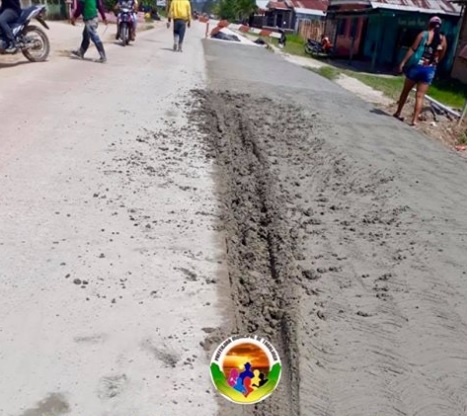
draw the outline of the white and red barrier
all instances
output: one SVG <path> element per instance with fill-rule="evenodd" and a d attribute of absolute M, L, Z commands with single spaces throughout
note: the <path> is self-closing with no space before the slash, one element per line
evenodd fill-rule
<path fill-rule="evenodd" d="M 211 36 L 217 33 L 223 29 L 227 28 L 231 30 L 243 33 L 248 33 L 259 36 L 263 37 L 280 38 L 281 34 L 277 32 L 271 30 L 255 28 L 250 27 L 246 25 L 238 24 L 231 23 L 226 20 L 222 20 L 218 21 L 205 18 L 200 18 L 199 20 L 204 23 L 206 23 L 206 37 Z M 210 32 L 209 28 L 213 26 L 214 27 Z"/>

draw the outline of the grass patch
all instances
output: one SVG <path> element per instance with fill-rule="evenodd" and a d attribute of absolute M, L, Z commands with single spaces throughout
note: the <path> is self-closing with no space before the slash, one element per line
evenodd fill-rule
<path fill-rule="evenodd" d="M 332 67 L 324 67 L 314 71 L 327 78 L 333 80 L 341 73 L 357 79 L 363 83 L 375 89 L 380 91 L 389 98 L 397 100 L 399 96 L 403 86 L 405 78 L 401 76 L 388 77 L 375 75 L 347 70 L 340 71 Z M 427 94 L 434 99 L 442 103 L 455 109 L 461 109 L 463 106 L 467 97 L 467 86 L 455 80 L 436 79 Z M 297 35 L 288 34 L 284 51 L 290 54 L 295 55 L 309 57 L 304 50 L 305 41 Z M 273 39 L 272 44 L 278 47 L 278 39 Z"/>
<path fill-rule="evenodd" d="M 307 56 L 304 50 L 305 42 L 300 36 L 292 34 L 286 34 L 286 45 L 283 51 L 287 53 L 292 55 L 303 56 Z M 278 39 L 272 37 L 271 41 L 274 46 L 278 47 Z"/>
<path fill-rule="evenodd" d="M 449 80 L 441 79 L 435 81 L 428 91 L 428 95 L 436 100 L 453 108 L 458 110 L 462 109 L 467 98 L 467 86 L 455 80 Z"/>
<path fill-rule="evenodd" d="M 371 87 L 376 90 L 380 91 L 386 96 L 394 100 L 398 99 L 404 83 L 405 78 L 402 76 L 381 76 L 358 72 L 350 70 L 339 70 L 332 66 L 324 66 L 317 69 L 310 69 L 322 76 L 331 80 L 335 80 L 341 73 L 354 78 Z M 436 79 L 427 94 L 434 99 L 446 105 L 455 109 L 461 109 L 467 98 L 467 86 L 455 80 L 450 80 Z M 286 34 L 287 41 L 283 52 L 293 55 L 309 57 L 304 50 L 305 41 L 299 35 Z M 268 45 L 268 50 L 270 43 L 278 48 L 278 39 L 272 38 L 262 38 Z"/>
<path fill-rule="evenodd" d="M 324 67 L 316 68 L 309 68 L 309 69 L 318 74 L 330 80 L 334 80 L 338 78 L 341 73 L 340 71 L 335 68 L 331 66 L 322 66 Z"/>
<path fill-rule="evenodd" d="M 458 144 L 461 145 L 467 145 L 467 131 L 463 133 L 460 136 L 458 140 Z"/>
<path fill-rule="evenodd" d="M 404 77 L 385 77 L 362 73 L 357 72 L 348 70 L 342 71 L 347 75 L 354 78 L 371 87 L 376 90 L 380 91 L 386 96 L 392 99 L 397 99 L 404 83 Z"/>
<path fill-rule="evenodd" d="M 434 81 L 433 85 L 429 87 L 428 95 L 434 99 L 446 105 L 455 109 L 459 109 L 463 107 L 467 94 L 467 87 L 458 82 L 451 80 L 443 80 L 439 79 Z M 357 79 L 376 90 L 382 91 L 384 95 L 392 99 L 397 100 L 402 89 L 405 80 L 404 76 L 384 77 L 346 70 L 342 71 L 347 75 Z"/>

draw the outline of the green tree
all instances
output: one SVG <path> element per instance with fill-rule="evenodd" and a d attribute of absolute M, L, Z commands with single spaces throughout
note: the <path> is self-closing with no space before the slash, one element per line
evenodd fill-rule
<path fill-rule="evenodd" d="M 237 15 L 236 8 L 236 0 L 221 0 L 218 4 L 216 8 L 215 13 L 222 19 L 228 20 L 231 21 L 235 20 Z"/>
<path fill-rule="evenodd" d="M 109 12 L 112 12 L 117 2 L 117 0 L 103 0 L 104 9 Z"/>
<path fill-rule="evenodd" d="M 235 9 L 236 15 L 240 21 L 244 21 L 249 19 L 249 17 L 257 11 L 257 8 L 255 0 L 236 0 L 235 3 Z"/>

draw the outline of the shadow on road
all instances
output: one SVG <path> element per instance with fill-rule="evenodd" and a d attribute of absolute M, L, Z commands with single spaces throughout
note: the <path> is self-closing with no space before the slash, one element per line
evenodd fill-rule
<path fill-rule="evenodd" d="M 393 116 L 387 112 L 380 109 L 375 108 L 371 110 L 370 109 L 370 113 L 377 115 L 391 117 Z"/>
<path fill-rule="evenodd" d="M 5 68 L 9 68 L 18 66 L 27 64 L 31 64 L 31 62 L 27 61 L 18 61 L 20 62 L 4 63 L 0 62 L 0 69 Z"/>

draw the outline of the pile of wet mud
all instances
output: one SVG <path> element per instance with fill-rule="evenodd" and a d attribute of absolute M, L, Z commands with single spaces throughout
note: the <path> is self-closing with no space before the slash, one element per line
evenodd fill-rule
<path fill-rule="evenodd" d="M 216 160 L 220 201 L 223 207 L 222 217 L 227 243 L 229 276 L 235 325 L 231 332 L 263 335 L 271 340 L 280 351 L 285 371 L 280 387 L 268 400 L 238 414 L 286 416 L 305 415 L 395 414 L 422 405 L 416 398 L 418 388 L 406 373 L 410 367 L 407 360 L 412 351 L 404 346 L 418 342 L 408 322 L 413 318 L 420 319 L 418 303 L 423 303 L 430 294 L 421 292 L 423 264 L 438 250 L 433 244 L 417 235 L 422 220 L 403 202 L 394 172 L 378 170 L 376 166 L 365 166 L 338 151 L 332 144 L 335 132 L 320 121 L 320 116 L 290 104 L 231 92 L 194 91 L 196 104 L 191 117 L 204 136 L 207 154 Z M 210 353 L 221 337 L 231 333 L 226 328 L 204 344 Z M 407 309 L 407 302 L 417 302 L 417 308 Z"/>

